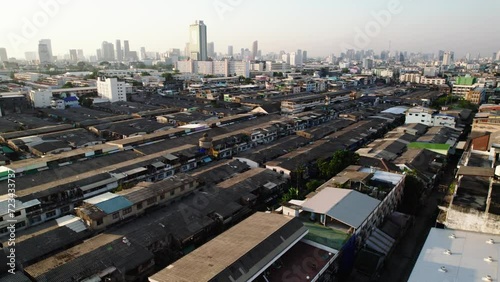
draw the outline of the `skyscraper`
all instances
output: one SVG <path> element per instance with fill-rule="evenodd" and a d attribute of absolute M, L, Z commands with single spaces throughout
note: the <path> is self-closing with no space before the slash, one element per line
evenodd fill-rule
<path fill-rule="evenodd" d="M 123 57 L 124 55 L 124 60 L 128 60 L 130 57 L 130 53 L 129 42 L 128 40 L 124 40 L 124 52 Z"/>
<path fill-rule="evenodd" d="M 4 62 L 9 60 L 8 59 L 7 53 L 5 48 L 0 48 L 0 62 Z"/>
<path fill-rule="evenodd" d="M 444 52 L 442 63 L 442 65 L 449 65 L 453 64 L 454 58 L 454 52 L 450 51 L 446 51 L 448 52 Z"/>
<path fill-rule="evenodd" d="M 105 40 L 102 44 L 101 51 L 103 59 L 104 60 L 110 61 L 114 61 L 115 59 L 114 45 L 113 44 L 106 41 Z"/>
<path fill-rule="evenodd" d="M 258 42 L 257 40 L 253 42 L 252 49 L 252 60 L 255 60 L 257 56 L 258 52 Z"/>
<path fill-rule="evenodd" d="M 233 55 L 233 47 L 234 46 L 230 45 L 228 47 L 228 56 L 232 57 Z"/>
<path fill-rule="evenodd" d="M 185 44 L 184 52 L 184 56 L 187 58 L 188 57 L 190 57 L 190 51 L 189 46 L 190 48 L 190 44 L 189 42 Z"/>
<path fill-rule="evenodd" d="M 305 49 L 302 54 L 302 59 L 303 63 L 306 63 L 308 58 L 307 57 L 307 52 Z"/>
<path fill-rule="evenodd" d="M 49 63 L 53 61 L 53 58 L 51 44 L 51 40 L 49 39 L 43 39 L 39 41 L 38 50 L 39 57 L 40 61 L 40 63 Z"/>
<path fill-rule="evenodd" d="M 148 58 L 145 47 L 141 47 L 140 52 L 141 60 L 144 60 Z"/>
<path fill-rule="evenodd" d="M 123 51 L 121 47 L 121 42 L 118 38 L 118 40 L 116 40 L 116 58 L 118 61 L 122 61 L 124 59 L 123 56 Z"/>
<path fill-rule="evenodd" d="M 203 21 L 195 21 L 195 24 L 190 25 L 190 47 L 189 45 L 191 59 L 194 60 L 206 61 L 208 57 L 207 54 L 207 28 Z"/>
<path fill-rule="evenodd" d="M 82 61 L 85 60 L 84 54 L 82 49 L 78 49 L 77 52 L 78 61 Z"/>
<path fill-rule="evenodd" d="M 212 58 L 216 58 L 215 57 L 214 42 L 211 42 L 207 44 L 207 53 L 208 57 Z"/>
<path fill-rule="evenodd" d="M 70 49 L 69 51 L 70 57 L 70 61 L 74 63 L 76 63 L 78 61 L 77 50 L 75 49 Z"/>

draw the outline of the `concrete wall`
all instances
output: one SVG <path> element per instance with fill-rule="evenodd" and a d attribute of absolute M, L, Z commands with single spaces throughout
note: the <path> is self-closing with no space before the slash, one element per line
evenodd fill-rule
<path fill-rule="evenodd" d="M 495 234 L 500 234 L 500 215 L 486 214 L 486 213 L 471 209 L 469 210 L 458 210 L 454 208 L 450 208 L 447 213 L 447 217 L 445 223 L 447 228 L 464 230 L 468 231 L 488 233 Z"/>

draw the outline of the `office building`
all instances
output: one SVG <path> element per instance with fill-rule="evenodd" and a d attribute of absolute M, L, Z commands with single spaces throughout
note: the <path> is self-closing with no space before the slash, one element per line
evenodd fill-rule
<path fill-rule="evenodd" d="M 373 67 L 373 60 L 368 58 L 365 58 L 363 61 L 363 68 L 366 69 L 372 69 Z"/>
<path fill-rule="evenodd" d="M 5 48 L 0 48 L 0 62 L 4 62 L 8 61 L 8 58 L 7 53 Z"/>
<path fill-rule="evenodd" d="M 228 56 L 232 57 L 233 55 L 233 47 L 234 46 L 230 45 L 228 47 Z"/>
<path fill-rule="evenodd" d="M 102 44 L 101 51 L 102 59 L 105 60 L 110 61 L 114 61 L 115 59 L 114 45 L 113 44 L 106 41 L 105 40 Z"/>
<path fill-rule="evenodd" d="M 123 52 L 124 60 L 128 60 L 130 55 L 129 41 L 128 40 L 124 40 L 124 50 Z"/>
<path fill-rule="evenodd" d="M 123 51 L 121 47 L 121 42 L 118 38 L 118 40 L 116 40 L 116 58 L 118 61 L 122 61 L 124 59 L 123 55 Z"/>
<path fill-rule="evenodd" d="M 141 58 L 139 59 L 144 60 L 148 58 L 145 47 L 141 47 L 140 50 L 140 56 Z"/>
<path fill-rule="evenodd" d="M 37 52 L 25 52 L 25 59 L 28 61 L 36 61 L 37 59 Z"/>
<path fill-rule="evenodd" d="M 207 44 L 207 49 L 208 57 L 211 58 L 215 58 L 216 54 L 215 56 L 214 43 L 215 42 L 211 42 Z"/>
<path fill-rule="evenodd" d="M 78 49 L 77 51 L 77 55 L 78 61 L 82 61 L 85 60 L 84 54 L 82 49 Z"/>
<path fill-rule="evenodd" d="M 307 58 L 308 60 L 307 54 L 308 56 L 307 51 L 304 50 L 302 54 L 302 59 L 303 63 L 307 63 Z"/>
<path fill-rule="evenodd" d="M 99 95 L 103 98 L 107 98 L 111 102 L 126 101 L 126 86 L 124 81 L 120 81 L 116 78 L 111 78 L 99 77 L 96 82 L 97 82 L 97 91 Z"/>
<path fill-rule="evenodd" d="M 258 52 L 258 41 L 254 41 L 252 45 L 252 59 L 255 60 L 256 60 Z"/>
<path fill-rule="evenodd" d="M 51 40 L 49 39 L 43 39 L 39 41 L 38 50 L 39 57 L 40 63 L 51 63 L 53 60 L 51 44 Z"/>
<path fill-rule="evenodd" d="M 75 49 L 70 49 L 69 51 L 70 57 L 70 61 L 74 63 L 76 63 L 78 61 L 77 50 Z"/>
<path fill-rule="evenodd" d="M 208 59 L 207 52 L 207 30 L 206 26 L 203 21 L 195 21 L 195 24 L 190 25 L 189 32 L 190 30 L 190 44 L 189 46 L 190 56 L 192 60 L 196 60 L 205 61 Z"/>

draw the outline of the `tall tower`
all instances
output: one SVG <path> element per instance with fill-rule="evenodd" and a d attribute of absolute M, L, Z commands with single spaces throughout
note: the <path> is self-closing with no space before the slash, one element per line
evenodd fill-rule
<path fill-rule="evenodd" d="M 121 47 L 121 42 L 118 38 L 116 41 L 116 58 L 118 61 L 122 61 L 124 59 L 123 56 L 123 51 Z"/>
<path fill-rule="evenodd" d="M 232 57 L 233 55 L 233 47 L 234 46 L 230 45 L 228 47 L 228 56 Z"/>
<path fill-rule="evenodd" d="M 51 40 L 49 39 L 43 39 L 39 41 L 38 50 L 39 57 L 40 61 L 40 63 L 49 63 L 53 61 L 53 58 L 51 44 Z"/>
<path fill-rule="evenodd" d="M 7 62 L 8 60 L 7 52 L 5 48 L 0 48 L 0 62 Z"/>
<path fill-rule="evenodd" d="M 215 53 L 214 42 L 211 42 L 207 44 L 207 53 L 208 57 L 213 58 L 215 58 Z"/>
<path fill-rule="evenodd" d="M 258 42 L 257 40 L 253 42 L 252 49 L 252 59 L 255 60 L 257 56 L 258 52 Z"/>
<path fill-rule="evenodd" d="M 124 55 L 124 60 L 126 60 L 130 59 L 130 53 L 129 42 L 128 40 L 124 40 L 124 50 L 123 57 Z"/>
<path fill-rule="evenodd" d="M 195 24 L 190 25 L 190 48 L 189 46 L 190 51 L 191 59 L 194 60 L 206 61 L 208 59 L 207 48 L 207 28 L 203 21 L 195 21 Z"/>

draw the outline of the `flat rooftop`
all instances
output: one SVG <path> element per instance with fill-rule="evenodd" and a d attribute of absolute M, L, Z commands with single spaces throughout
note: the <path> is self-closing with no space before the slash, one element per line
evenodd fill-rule
<path fill-rule="evenodd" d="M 160 282 L 173 281 L 185 282 L 206 281 L 243 281 L 242 277 L 250 278 L 259 271 L 265 264 L 255 269 L 251 269 L 262 260 L 269 259 L 268 255 L 272 254 L 274 250 L 284 244 L 288 245 L 301 238 L 307 231 L 297 219 L 291 218 L 276 214 L 266 213 L 256 213 L 200 247 L 151 277 L 150 281 Z"/>
<path fill-rule="evenodd" d="M 408 281 L 411 282 L 434 281 L 454 281 L 459 282 L 482 281 L 497 281 L 500 277 L 499 256 L 500 258 L 500 236 L 482 233 L 469 232 L 457 230 L 432 228 L 422 249 Z M 486 243 L 489 239 L 493 239 L 493 244 Z M 484 279 L 488 274 L 492 280 L 486 280 Z M 445 254 L 446 250 L 450 250 L 451 254 Z M 488 257 L 492 257 L 491 262 L 486 260 Z M 451 235 L 454 234 L 455 238 Z"/>

